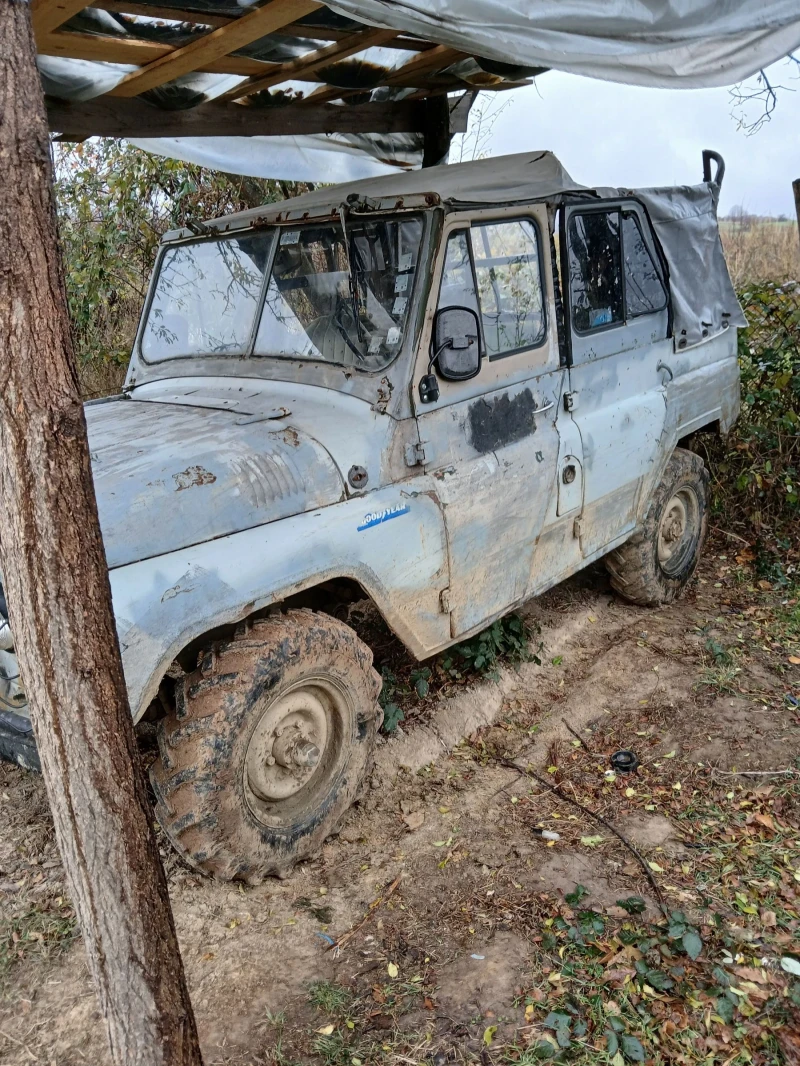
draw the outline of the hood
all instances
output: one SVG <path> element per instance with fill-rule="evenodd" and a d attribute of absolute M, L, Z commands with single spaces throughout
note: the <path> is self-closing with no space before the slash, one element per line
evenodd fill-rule
<path fill-rule="evenodd" d="M 163 554 L 339 501 L 344 495 L 344 483 L 334 462 L 319 442 L 282 421 L 248 417 L 236 412 L 157 402 L 119 400 L 85 407 L 97 501 L 108 566 L 112 568 Z"/>

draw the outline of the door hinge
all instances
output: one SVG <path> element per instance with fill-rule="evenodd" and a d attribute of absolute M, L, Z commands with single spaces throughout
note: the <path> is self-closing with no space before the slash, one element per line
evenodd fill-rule
<path fill-rule="evenodd" d="M 578 394 L 573 392 L 564 393 L 564 409 L 570 412 L 576 410 L 578 403 Z"/>
<path fill-rule="evenodd" d="M 419 442 L 414 444 L 407 444 L 405 448 L 405 457 L 406 465 L 410 467 L 418 465 L 424 465 L 426 461 L 425 447 L 423 442 Z"/>
<path fill-rule="evenodd" d="M 451 600 L 450 595 L 451 589 L 447 587 L 440 592 L 440 603 L 441 613 L 449 614 L 451 611 Z"/>
<path fill-rule="evenodd" d="M 576 518 L 573 523 L 573 538 L 581 540 L 583 531 L 582 528 L 582 522 L 580 518 Z"/>

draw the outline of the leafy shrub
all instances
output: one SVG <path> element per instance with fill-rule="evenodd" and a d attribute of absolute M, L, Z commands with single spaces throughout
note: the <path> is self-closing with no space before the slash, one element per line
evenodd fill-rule
<path fill-rule="evenodd" d="M 709 440 L 708 456 L 714 477 L 713 504 L 730 525 L 741 527 L 749 539 L 770 539 L 778 549 L 790 546 L 792 525 L 800 515 L 800 283 L 794 281 L 779 285 L 768 281 L 749 287 L 739 295 L 750 325 L 739 333 L 739 356 L 742 403 L 740 418 L 727 441 Z"/>
<path fill-rule="evenodd" d="M 418 666 L 406 671 L 400 664 L 392 668 L 384 663 L 381 667 L 383 683 L 379 701 L 384 713 L 383 732 L 390 735 L 405 718 L 406 711 L 425 700 L 431 693 L 439 692 L 449 685 L 467 682 L 472 679 L 483 677 L 495 680 L 499 677 L 499 668 L 501 664 L 516 665 L 527 660 L 540 664 L 540 659 L 530 647 L 534 634 L 525 621 L 515 612 L 495 621 L 480 633 L 437 656 L 429 666 Z"/>

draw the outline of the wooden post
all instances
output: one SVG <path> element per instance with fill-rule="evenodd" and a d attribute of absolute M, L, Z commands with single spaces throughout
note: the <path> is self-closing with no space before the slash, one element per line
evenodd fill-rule
<path fill-rule="evenodd" d="M 793 180 L 792 185 L 793 189 L 796 213 L 798 224 L 798 234 L 800 238 L 800 178 Z"/>
<path fill-rule="evenodd" d="M 115 1061 L 123 1066 L 197 1066 L 202 1060 L 174 927 L 165 878 L 151 826 L 144 780 L 139 766 L 111 605 L 109 580 L 97 515 L 83 409 L 79 394 L 57 238 L 46 117 L 27 0 L 2 0 L 0 7 L 0 552 L 11 619 L 60 850 Z"/>
<path fill-rule="evenodd" d="M 425 116 L 424 127 L 423 168 L 446 163 L 452 137 L 451 119 L 448 98 L 446 94 L 424 99 Z"/>

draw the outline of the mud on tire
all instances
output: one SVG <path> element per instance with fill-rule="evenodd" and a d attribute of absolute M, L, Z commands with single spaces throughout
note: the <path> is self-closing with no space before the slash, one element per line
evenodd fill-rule
<path fill-rule="evenodd" d="M 630 540 L 607 556 L 604 560 L 610 575 L 612 587 L 629 601 L 643 605 L 669 604 L 681 593 L 692 576 L 697 565 L 707 529 L 708 473 L 699 455 L 678 447 L 668 462 L 661 480 L 652 497 L 641 528 Z"/>
<path fill-rule="evenodd" d="M 158 820 L 180 854 L 195 868 L 220 878 L 256 883 L 270 875 L 285 876 L 298 861 L 314 855 L 348 810 L 371 767 L 375 738 L 382 717 L 377 701 L 381 680 L 372 667 L 372 653 L 348 626 L 334 618 L 304 609 L 270 617 L 239 628 L 233 640 L 215 645 L 201 654 L 197 669 L 179 682 L 174 710 L 159 726 L 160 757 L 150 769 Z"/>

